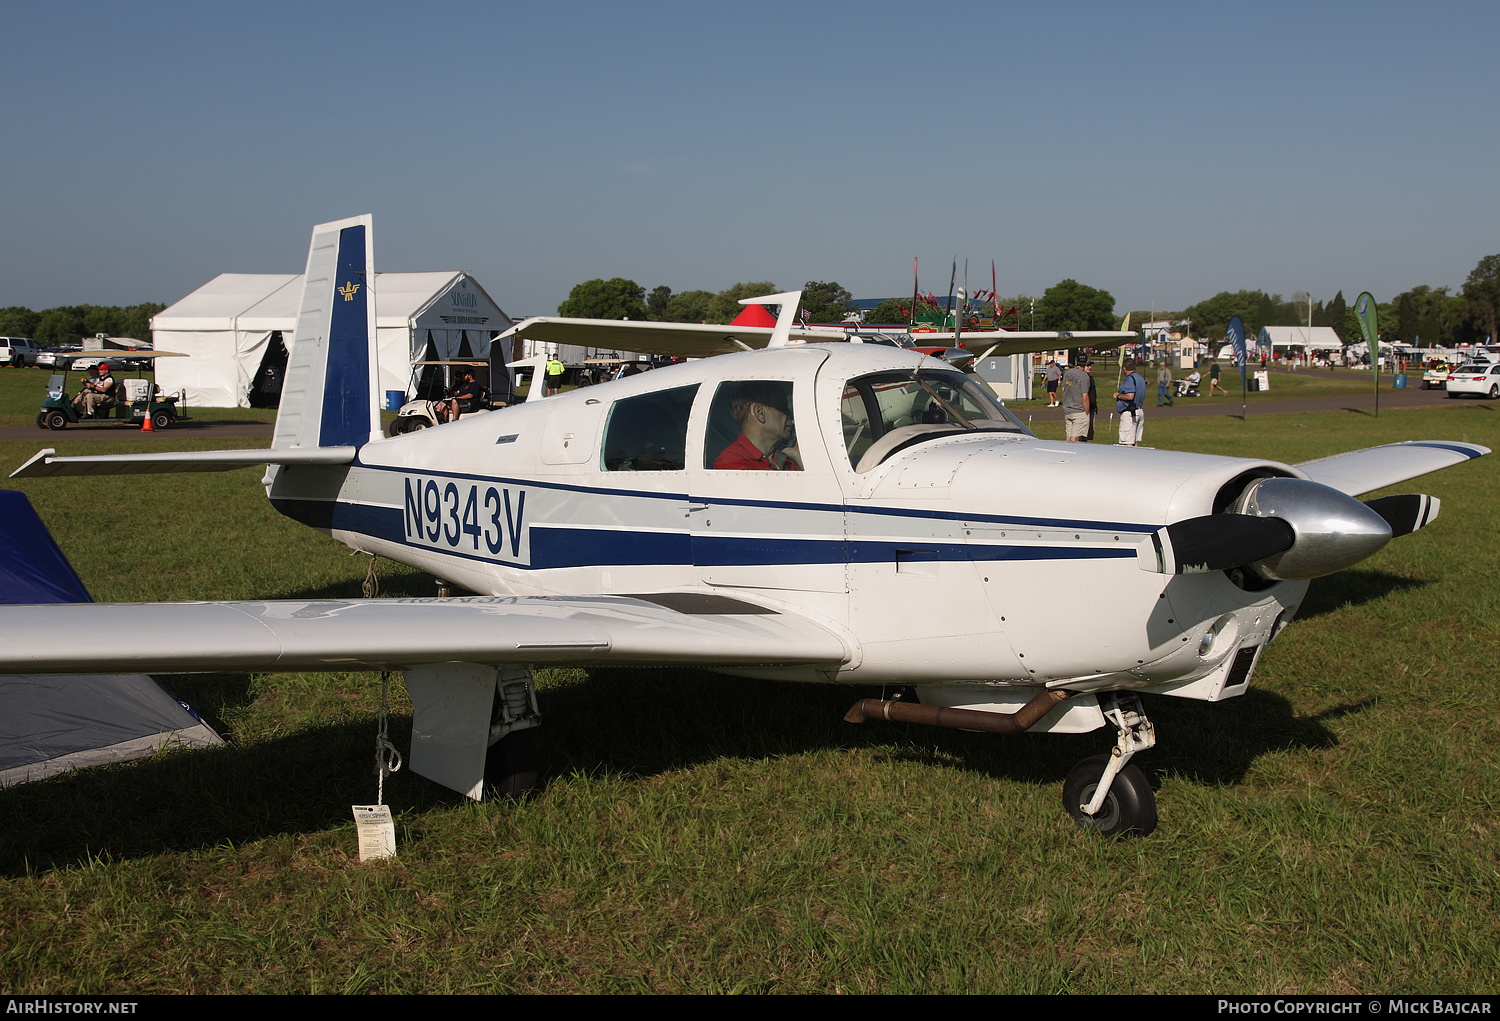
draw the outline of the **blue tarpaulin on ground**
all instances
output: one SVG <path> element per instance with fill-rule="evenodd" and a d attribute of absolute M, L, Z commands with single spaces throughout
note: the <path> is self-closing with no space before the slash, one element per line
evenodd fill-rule
<path fill-rule="evenodd" d="M 64 603 L 91 602 L 91 598 L 83 584 L 23 493 L 0 490 L 0 604 Z"/>
<path fill-rule="evenodd" d="M 0 787 L 42 779 L 80 767 L 141 757 L 170 746 L 209 746 L 223 743 L 211 728 L 144 674 L 100 675 L 0 675 Z M 23 493 L 0 490 L 0 604 L 72 603 L 92 602 L 91 596 Z M 58 641 L 74 640 L 60 620 Z"/>

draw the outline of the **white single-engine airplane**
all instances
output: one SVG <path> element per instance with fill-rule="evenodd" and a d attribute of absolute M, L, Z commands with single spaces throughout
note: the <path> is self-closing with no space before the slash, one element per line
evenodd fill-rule
<path fill-rule="evenodd" d="M 1141 693 L 1217 701 L 1244 693 L 1262 650 L 1293 617 L 1311 578 L 1342 570 L 1437 517 L 1437 500 L 1415 494 L 1362 503 L 1353 496 L 1488 453 L 1474 444 L 1412 441 L 1301 464 L 1039 440 L 970 375 L 909 350 L 791 331 L 797 293 L 752 299 L 782 306 L 774 329 L 527 320 L 511 332 L 577 342 L 592 333 L 609 346 L 693 354 L 753 347 L 547 398 L 536 384 L 527 403 L 392 439 L 380 434 L 370 217 L 318 225 L 271 450 L 58 457 L 44 449 L 14 476 L 225 470 L 266 463 L 265 488 L 276 509 L 358 550 L 413 565 L 487 596 L 469 598 L 0 607 L 0 672 L 402 669 L 414 707 L 412 769 L 476 799 L 488 784 L 512 793 L 535 782 L 530 730 L 539 720 L 530 669 L 553 665 L 685 664 L 745 677 L 915 687 L 920 702 L 860 700 L 846 718 L 902 720 L 999 733 L 1117 731 L 1114 750 L 1081 762 L 1064 782 L 1065 807 L 1075 820 L 1109 834 L 1148 833 L 1157 822 L 1153 792 L 1131 756 L 1155 743 Z M 1009 352 L 1070 345 L 1066 334 L 1000 339 Z M 69 646 L 50 639 L 61 613 L 98 640 Z"/>

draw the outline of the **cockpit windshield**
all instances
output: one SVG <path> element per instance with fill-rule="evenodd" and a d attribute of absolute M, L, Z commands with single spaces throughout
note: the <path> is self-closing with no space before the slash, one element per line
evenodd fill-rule
<path fill-rule="evenodd" d="M 908 429 L 914 439 L 924 434 L 976 431 L 1011 432 L 1032 435 L 1025 425 L 999 402 L 978 380 L 956 369 L 933 367 L 912 372 L 903 370 L 885 371 L 851 379 L 845 386 L 841 409 L 846 445 L 851 465 L 858 468 L 865 453 L 877 441 L 907 427 L 934 427 L 929 429 Z"/>

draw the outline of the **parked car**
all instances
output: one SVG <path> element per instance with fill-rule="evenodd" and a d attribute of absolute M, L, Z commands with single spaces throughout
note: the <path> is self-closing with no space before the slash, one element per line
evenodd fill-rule
<path fill-rule="evenodd" d="M 122 371 L 150 371 L 153 367 L 149 360 L 133 357 L 129 351 L 107 352 L 92 351 L 85 353 L 75 353 L 67 357 L 69 363 L 65 367 L 77 370 L 87 371 L 102 362 L 110 365 L 112 369 Z"/>
<path fill-rule="evenodd" d="M 1451 398 L 1457 394 L 1469 394 L 1485 396 L 1491 399 L 1500 399 L 1500 364 L 1484 363 L 1469 363 L 1451 372 L 1446 382 L 1447 395 Z"/>
<path fill-rule="evenodd" d="M 61 371 L 68 369 L 81 350 L 78 345 L 55 345 L 42 348 L 36 357 L 35 366 Z"/>
<path fill-rule="evenodd" d="M 0 364 L 21 367 L 28 365 L 36 365 L 40 347 L 34 339 L 23 337 L 0 337 Z"/>

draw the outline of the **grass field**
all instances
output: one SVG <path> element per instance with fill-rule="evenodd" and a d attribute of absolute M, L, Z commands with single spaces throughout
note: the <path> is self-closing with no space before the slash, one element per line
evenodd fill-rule
<path fill-rule="evenodd" d="M 161 679 L 232 741 L 221 751 L 170 754 L 0 791 L 0 988 L 9 993 L 344 992 L 1495 992 L 1500 971 L 1500 725 L 1495 708 L 1500 457 L 1485 458 L 1396 488 L 1441 496 L 1441 520 L 1349 571 L 1314 582 L 1300 617 L 1264 655 L 1248 695 L 1220 705 L 1150 698 L 1159 746 L 1136 759 L 1157 789 L 1162 824 L 1150 838 L 1112 843 L 1076 829 L 1060 808 L 1061 781 L 1076 760 L 1105 749 L 1109 734 L 1001 738 L 840 719 L 861 690 L 742 681 L 694 671 L 576 670 L 541 673 L 543 793 L 524 804 L 469 803 L 406 771 L 386 780 L 401 849 L 396 861 L 359 865 L 349 805 L 374 800 L 372 757 L 380 680 L 372 674 L 172 676 Z M 270 512 L 254 472 L 24 483 L 23 487 L 99 600 L 355 596 L 366 560 Z M 1500 425 L 1488 402 L 1420 410 L 1151 420 L 1153 446 L 1300 460 L 1403 438 L 1464 439 L 1500 448 Z M 427 576 L 383 565 L 383 594 L 429 594 Z M 118 440 L 61 436 L 61 453 L 134 449 Z M 393 737 L 404 749 L 411 721 L 398 679 Z M 39 443 L 0 445 L 0 463 L 14 467 Z"/>
<path fill-rule="evenodd" d="M 32 367 L 17 369 L 7 367 L 0 370 L 0 426 L 34 425 L 39 404 L 47 396 L 47 384 L 52 373 L 47 369 Z M 276 411 L 269 409 L 247 409 L 197 408 L 180 404 L 183 413 L 190 418 L 221 422 L 274 422 Z M 67 391 L 70 395 L 77 394 L 83 373 L 71 371 L 67 376 Z M 135 378 L 137 374 L 133 372 L 117 373 L 117 379 Z M 141 378 L 154 379 L 153 372 L 141 373 Z M 120 428 L 127 428 L 122 420 Z"/>

